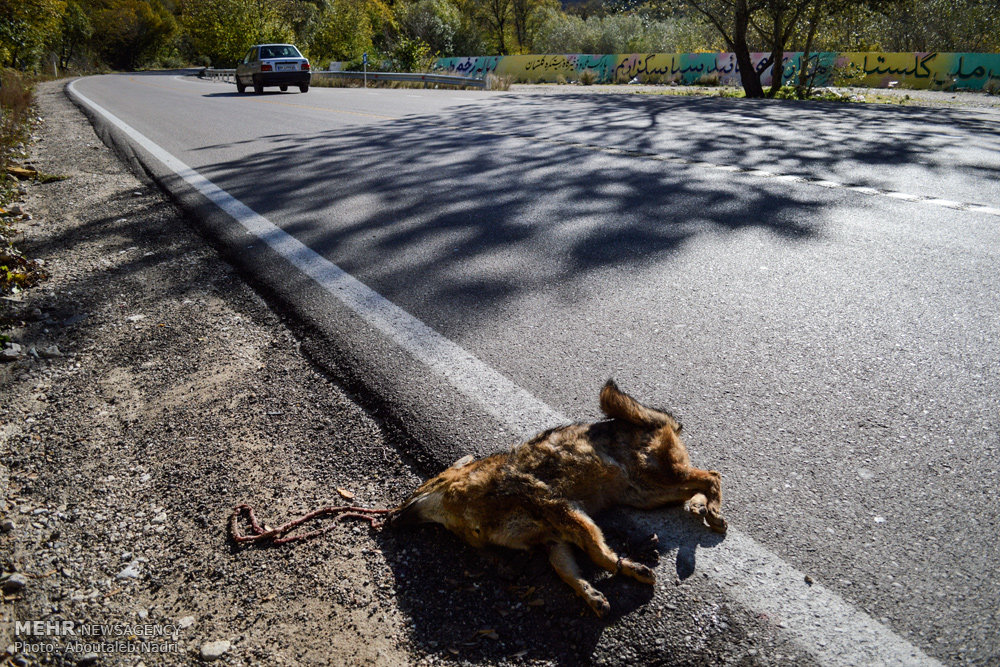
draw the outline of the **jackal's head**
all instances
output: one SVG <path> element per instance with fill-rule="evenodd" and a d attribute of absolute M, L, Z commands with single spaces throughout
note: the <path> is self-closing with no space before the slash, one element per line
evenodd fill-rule
<path fill-rule="evenodd" d="M 469 455 L 456 462 L 446 470 L 425 482 L 412 493 L 397 509 L 389 523 L 395 526 L 402 526 L 413 525 L 420 523 L 439 523 L 453 530 L 458 517 L 454 516 L 445 506 L 444 499 L 445 493 L 459 470 L 473 461 L 473 457 Z"/>

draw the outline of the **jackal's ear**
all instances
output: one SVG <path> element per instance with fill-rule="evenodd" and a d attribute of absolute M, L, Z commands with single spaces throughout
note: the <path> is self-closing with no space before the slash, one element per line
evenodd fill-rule
<path fill-rule="evenodd" d="M 473 455 L 469 454 L 461 458 L 454 463 L 449 467 L 454 468 L 460 468 L 471 463 L 474 459 Z"/>

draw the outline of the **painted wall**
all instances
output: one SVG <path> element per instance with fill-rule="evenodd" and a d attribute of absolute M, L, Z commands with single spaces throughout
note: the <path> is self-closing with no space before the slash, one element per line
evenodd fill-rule
<path fill-rule="evenodd" d="M 638 81 L 693 83 L 704 77 L 718 78 L 721 84 L 740 85 L 740 75 L 734 53 L 690 53 L 686 54 L 537 55 L 440 58 L 433 71 L 481 77 L 489 73 L 509 76 L 518 82 L 555 82 L 561 77 L 569 81 L 575 80 L 584 69 L 594 70 L 600 83 Z M 893 82 L 915 88 L 951 86 L 968 89 L 982 89 L 989 79 L 1000 79 L 1000 54 L 922 52 L 910 53 L 869 53 L 825 52 L 811 55 L 810 59 L 817 63 L 819 73 L 815 84 L 821 86 L 844 82 L 844 76 L 854 75 L 850 82 L 873 87 L 888 87 Z M 771 54 L 753 53 L 751 57 L 764 85 L 771 85 Z M 802 52 L 785 52 L 783 59 L 783 82 L 793 81 L 798 69 Z"/>

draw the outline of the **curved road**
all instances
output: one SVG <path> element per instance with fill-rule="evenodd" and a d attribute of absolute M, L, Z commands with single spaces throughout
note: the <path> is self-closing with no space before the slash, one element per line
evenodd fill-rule
<path fill-rule="evenodd" d="M 597 390 L 609 376 L 638 398 L 670 409 L 681 418 L 695 465 L 721 470 L 731 534 L 720 543 L 670 511 L 631 518 L 661 536 L 660 580 L 704 574 L 718 594 L 823 664 L 995 663 L 1000 657 L 998 446 L 1000 442 L 1000 115 L 993 111 L 763 102 L 709 98 L 411 90 L 314 89 L 304 94 L 237 95 L 233 87 L 173 74 L 93 76 L 71 85 L 103 134 L 137 159 L 194 212 L 263 289 L 298 316 L 314 337 L 312 354 L 381 399 L 389 418 L 405 426 L 413 456 L 430 472 L 467 453 L 484 454 L 558 421 L 597 419 Z M 630 614 L 655 632 L 648 608 Z"/>

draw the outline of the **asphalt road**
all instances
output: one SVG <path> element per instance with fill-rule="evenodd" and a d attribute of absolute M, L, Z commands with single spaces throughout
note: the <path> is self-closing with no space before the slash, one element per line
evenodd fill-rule
<path fill-rule="evenodd" d="M 313 355 L 378 397 L 386 418 L 406 426 L 412 454 L 429 472 L 467 453 L 493 452 L 557 419 L 597 419 L 597 390 L 609 376 L 639 399 L 668 408 L 679 416 L 695 463 L 723 473 L 726 513 L 736 537 L 670 546 L 660 570 L 685 578 L 700 570 L 719 579 L 719 591 L 773 624 L 822 663 L 854 662 L 836 638 L 862 625 L 901 642 L 870 661 L 993 664 L 1000 660 L 1000 577 L 998 573 L 1000 397 L 1000 115 L 997 111 L 761 102 L 709 98 L 414 90 L 313 89 L 307 94 L 237 95 L 232 86 L 168 74 L 97 76 L 76 82 L 75 89 L 260 216 L 364 284 L 349 306 L 275 254 L 273 240 L 250 235 L 139 147 L 137 157 L 204 220 L 212 236 L 313 334 Z M 823 619 L 810 629 L 786 599 L 822 591 L 844 627 Z M 730 562 L 759 547 L 765 561 L 789 569 L 771 581 L 768 565 Z M 357 314 L 368 306 L 403 325 L 394 340 L 380 322 Z M 805 594 L 788 590 L 803 572 L 815 583 Z M 756 577 L 749 593 L 735 580 Z"/>

